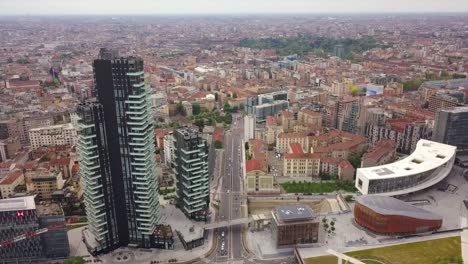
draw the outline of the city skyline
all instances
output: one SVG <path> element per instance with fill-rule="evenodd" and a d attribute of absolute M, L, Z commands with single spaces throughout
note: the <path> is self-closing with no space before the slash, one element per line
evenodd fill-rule
<path fill-rule="evenodd" d="M 118 15 L 138 15 L 201 14 L 268 14 L 291 13 L 316 14 L 345 13 L 351 14 L 360 13 L 433 13 L 454 12 L 459 13 L 468 12 L 468 1 L 456 0 L 448 2 L 434 1 L 415 2 L 409 3 L 402 0 L 389 1 L 385 0 L 373 1 L 369 0 L 357 1 L 343 0 L 319 1 L 292 0 L 287 2 L 278 0 L 260 0 L 239 2 L 231 0 L 210 1 L 206 0 L 189 1 L 185 0 L 168 1 L 164 0 L 153 1 L 149 0 L 143 0 L 137 5 L 128 0 L 122 0 L 112 1 L 112 6 L 108 0 L 94 1 L 89 0 L 77 1 L 37 0 L 39 1 L 25 0 L 20 3 L 0 1 L 0 15 Z"/>

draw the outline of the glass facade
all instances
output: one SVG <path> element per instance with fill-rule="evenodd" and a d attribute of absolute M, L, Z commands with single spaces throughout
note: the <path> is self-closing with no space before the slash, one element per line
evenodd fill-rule
<path fill-rule="evenodd" d="M 433 140 L 438 142 L 447 144 L 457 146 L 458 151 L 468 151 L 468 107 L 460 107 L 453 110 L 443 110 L 439 112 L 436 117 L 435 126 L 435 130 L 433 136 Z"/>
<path fill-rule="evenodd" d="M 0 212 L 0 241 L 5 241 L 23 234 L 35 231 L 39 229 L 39 225 L 36 212 L 35 210 L 22 210 L 20 211 L 6 211 Z M 43 261 L 45 257 L 41 240 L 41 236 L 35 236 L 30 238 L 18 241 L 6 247 L 0 247 L 0 263 L 37 263 Z"/>
<path fill-rule="evenodd" d="M 207 216 L 210 195 L 209 190 L 208 153 L 208 146 L 206 141 L 199 136 L 198 132 L 187 127 L 177 129 L 174 133 L 175 145 L 176 151 L 174 161 L 174 165 L 177 182 L 176 202 L 178 207 L 190 218 L 199 221 L 205 221 Z"/>
<path fill-rule="evenodd" d="M 123 246 L 151 247 L 153 232 L 160 219 L 158 191 L 158 181 L 155 170 L 155 153 L 151 104 L 148 91 L 150 87 L 144 82 L 143 61 L 140 57 L 119 58 L 112 52 L 105 50 L 101 50 L 100 57 L 93 63 L 97 101 L 80 105 L 78 112 L 80 119 L 80 135 L 78 143 L 78 150 L 80 157 L 80 172 L 83 180 L 86 208 L 90 224 L 89 230 L 101 245 L 101 251 L 105 252 Z"/>

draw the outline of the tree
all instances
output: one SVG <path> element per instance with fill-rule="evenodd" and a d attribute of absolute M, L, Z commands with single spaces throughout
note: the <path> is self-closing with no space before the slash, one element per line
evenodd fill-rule
<path fill-rule="evenodd" d="M 220 141 L 218 140 L 214 142 L 216 150 L 217 149 L 222 149 L 223 147 L 223 143 Z"/>
<path fill-rule="evenodd" d="M 211 118 L 209 122 L 210 122 L 210 126 L 214 126 L 212 127 L 216 126 L 216 120 L 213 118 Z"/>
<path fill-rule="evenodd" d="M 248 142 L 245 142 L 245 150 L 249 150 L 249 146 Z"/>
<path fill-rule="evenodd" d="M 8 58 L 7 61 L 7 63 L 13 63 L 13 58 Z"/>
<path fill-rule="evenodd" d="M 230 105 L 229 102 L 226 101 L 224 105 L 223 109 L 225 113 L 230 113 L 232 110 Z"/>
<path fill-rule="evenodd" d="M 354 201 L 354 197 L 351 195 L 346 195 L 345 198 L 346 203 L 347 202 L 351 202 Z"/>
<path fill-rule="evenodd" d="M 193 115 L 197 115 L 201 113 L 201 108 L 199 104 L 193 104 L 192 107 L 192 113 Z"/>
<path fill-rule="evenodd" d="M 231 124 L 232 122 L 232 117 L 231 113 L 226 113 L 224 118 L 224 122 L 227 124 Z"/>
<path fill-rule="evenodd" d="M 350 153 L 348 157 L 348 160 L 354 168 L 360 168 L 361 166 L 361 157 L 363 156 L 357 153 L 353 152 L 354 153 Z"/>
<path fill-rule="evenodd" d="M 17 60 L 17 63 L 22 64 L 28 64 L 29 62 L 30 61 L 26 58 L 21 58 Z"/>
<path fill-rule="evenodd" d="M 358 87 L 354 85 L 354 86 L 351 87 L 351 94 L 352 96 L 356 96 L 357 95 L 359 91 Z"/>
<path fill-rule="evenodd" d="M 218 97 L 219 97 L 217 92 L 216 94 L 215 92 L 215 101 L 218 101 Z"/>
<path fill-rule="evenodd" d="M 466 75 L 457 73 L 454 73 L 452 76 L 453 79 L 462 79 L 467 77 Z"/>
<path fill-rule="evenodd" d="M 198 126 L 200 131 L 202 131 L 204 127 L 204 119 L 196 119 L 194 122 L 195 125 Z"/>
<path fill-rule="evenodd" d="M 176 114 L 183 115 L 181 116 L 186 116 L 186 111 L 184 107 L 183 106 L 182 102 L 179 102 L 176 106 Z"/>
<path fill-rule="evenodd" d="M 425 80 L 421 79 L 417 79 L 415 80 L 410 80 L 403 82 L 403 87 L 405 91 L 413 91 L 418 90 L 422 83 L 424 83 Z"/>
<path fill-rule="evenodd" d="M 21 74 L 19 79 L 22 81 L 26 81 L 29 80 L 29 76 L 25 75 L 26 74 Z"/>
<path fill-rule="evenodd" d="M 450 77 L 449 73 L 445 70 L 442 71 L 440 76 L 445 79 L 447 78 L 451 78 Z"/>
<path fill-rule="evenodd" d="M 233 98 L 238 98 L 238 96 L 236 92 L 233 93 Z"/>
<path fill-rule="evenodd" d="M 239 110 L 242 111 L 246 108 L 245 107 L 243 103 L 242 102 L 239 106 Z"/>

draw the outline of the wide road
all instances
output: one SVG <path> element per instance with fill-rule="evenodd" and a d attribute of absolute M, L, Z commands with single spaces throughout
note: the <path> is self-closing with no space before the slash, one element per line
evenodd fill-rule
<path fill-rule="evenodd" d="M 241 218 L 241 201 L 240 196 L 241 192 L 242 162 L 242 156 L 241 152 L 244 149 L 242 145 L 243 133 L 243 120 L 241 115 L 233 115 L 233 122 L 230 130 L 226 131 L 224 142 L 224 156 L 225 154 L 224 171 L 222 178 L 222 187 L 220 195 L 219 221 L 226 221 Z M 241 226 L 221 228 L 218 231 L 218 239 L 217 260 L 228 259 L 238 259 L 242 257 L 243 247 L 242 248 Z M 224 241 L 224 251 L 221 247 Z M 224 237 L 220 236 L 224 231 Z"/>

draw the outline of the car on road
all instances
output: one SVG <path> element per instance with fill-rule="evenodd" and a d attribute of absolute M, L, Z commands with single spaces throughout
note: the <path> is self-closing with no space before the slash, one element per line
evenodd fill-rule
<path fill-rule="evenodd" d="M 221 237 L 224 238 L 225 236 L 225 232 L 223 230 L 221 233 Z"/>

